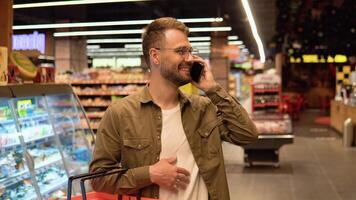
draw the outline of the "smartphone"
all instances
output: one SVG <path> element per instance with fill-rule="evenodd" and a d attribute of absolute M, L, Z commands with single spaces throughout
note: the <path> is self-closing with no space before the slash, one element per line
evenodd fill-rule
<path fill-rule="evenodd" d="M 203 71 L 204 66 L 198 62 L 194 62 L 190 70 L 190 74 L 192 78 L 192 80 L 198 83 L 200 79 L 202 71 Z"/>

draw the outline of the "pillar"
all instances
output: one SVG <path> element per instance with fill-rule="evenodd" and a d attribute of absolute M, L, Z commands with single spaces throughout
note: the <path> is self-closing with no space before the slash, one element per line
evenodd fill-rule
<path fill-rule="evenodd" d="M 60 38 L 55 38 L 55 64 L 57 73 L 62 73 L 69 70 L 74 72 L 78 72 L 82 71 L 87 68 L 88 68 L 87 58 L 86 45 L 86 38 L 82 37 L 58 37 Z"/>
<path fill-rule="evenodd" d="M 0 0 L 0 46 L 4 46 L 7 47 L 9 53 L 11 52 L 12 48 L 12 36 L 13 16 L 13 10 L 12 6 L 13 4 L 13 0 Z"/>
<path fill-rule="evenodd" d="M 211 37 L 211 43 L 210 62 L 211 68 L 213 75 L 215 79 L 222 87 L 228 91 L 228 89 L 229 83 L 228 85 L 229 80 L 228 80 L 230 69 L 228 57 L 224 53 L 224 47 L 225 49 L 228 43 L 228 32 L 212 32 Z M 220 23 L 213 23 L 213 26 L 222 26 L 222 24 Z"/>

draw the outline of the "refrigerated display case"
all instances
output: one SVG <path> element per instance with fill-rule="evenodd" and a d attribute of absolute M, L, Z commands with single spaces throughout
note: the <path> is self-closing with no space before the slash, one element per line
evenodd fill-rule
<path fill-rule="evenodd" d="M 252 120 L 255 124 L 259 133 L 258 140 L 255 142 L 248 145 L 244 146 L 244 159 L 246 166 L 251 166 L 255 164 L 271 164 L 278 168 L 279 164 L 279 152 L 281 147 L 286 144 L 292 144 L 294 139 L 292 128 L 292 123 L 289 115 L 285 114 L 271 113 L 255 113 L 250 116 Z"/>
<path fill-rule="evenodd" d="M 27 200 L 36 199 L 46 199 L 59 194 L 65 195 L 67 182 L 69 176 L 87 172 L 91 156 L 91 143 L 94 138 L 93 134 L 89 126 L 88 121 L 82 108 L 70 85 L 62 84 L 28 84 L 24 85 L 16 85 L 0 86 L 0 200 L 5 199 Z"/>

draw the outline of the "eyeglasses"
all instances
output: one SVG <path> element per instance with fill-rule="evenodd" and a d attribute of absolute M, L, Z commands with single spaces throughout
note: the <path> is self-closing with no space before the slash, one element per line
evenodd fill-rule
<path fill-rule="evenodd" d="M 154 49 L 161 50 L 171 50 L 183 57 L 186 58 L 190 55 L 194 55 L 198 54 L 198 50 L 196 49 L 194 49 L 190 47 L 179 47 L 175 48 L 156 48 Z"/>

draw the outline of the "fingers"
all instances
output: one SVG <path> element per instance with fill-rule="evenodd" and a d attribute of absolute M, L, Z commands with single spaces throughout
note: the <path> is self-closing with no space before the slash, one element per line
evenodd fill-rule
<path fill-rule="evenodd" d="M 182 174 L 186 176 L 190 176 L 189 170 L 188 172 L 186 169 L 179 167 L 177 167 L 177 172 Z"/>
<path fill-rule="evenodd" d="M 176 177 L 176 182 L 181 182 L 187 184 L 189 184 L 190 180 L 191 179 L 187 176 L 182 174 L 178 174 L 177 179 Z"/>
<path fill-rule="evenodd" d="M 167 158 L 168 163 L 173 164 L 175 164 L 177 161 L 177 157 L 169 157 L 171 158 Z"/>

